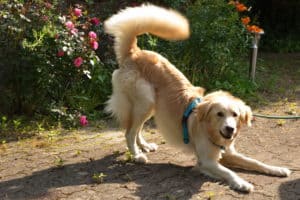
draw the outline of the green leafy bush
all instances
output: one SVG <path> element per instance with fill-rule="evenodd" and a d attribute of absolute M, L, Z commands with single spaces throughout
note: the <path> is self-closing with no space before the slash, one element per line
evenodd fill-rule
<path fill-rule="evenodd" d="M 236 91 L 234 79 L 240 79 L 238 76 L 240 68 L 248 68 L 239 61 L 248 53 L 249 43 L 249 35 L 240 21 L 239 14 L 236 12 L 234 7 L 222 0 L 198 0 L 193 5 L 188 8 L 187 13 L 191 23 L 192 35 L 190 39 L 184 44 L 182 49 L 183 55 L 184 65 L 181 65 L 188 74 L 192 75 L 191 80 L 197 84 L 205 85 L 209 88 L 222 88 Z"/>
<path fill-rule="evenodd" d="M 155 41 L 152 36 L 147 36 L 141 40 L 141 44 L 145 45 L 147 49 L 155 49 L 164 55 L 174 63 L 194 84 L 203 86 L 210 90 L 221 89 L 228 90 L 240 96 L 245 96 L 255 90 L 256 86 L 248 80 L 248 63 L 245 59 L 249 51 L 251 36 L 244 26 L 241 22 L 240 15 L 236 10 L 234 6 L 223 0 L 198 0 L 186 7 L 186 14 L 190 22 L 191 30 L 191 36 L 188 40 L 179 42 L 168 42 L 159 40 Z"/>

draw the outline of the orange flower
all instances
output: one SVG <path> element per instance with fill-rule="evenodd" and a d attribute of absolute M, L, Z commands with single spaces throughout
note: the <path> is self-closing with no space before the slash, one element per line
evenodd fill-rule
<path fill-rule="evenodd" d="M 264 33 L 264 30 L 261 28 L 255 25 L 247 25 L 246 27 L 249 32 L 256 33 Z"/>
<path fill-rule="evenodd" d="M 250 21 L 250 17 L 244 17 L 242 18 L 241 19 L 241 20 L 244 25 L 248 25 Z"/>
<path fill-rule="evenodd" d="M 237 2 L 236 3 L 236 9 L 238 12 L 242 12 L 247 10 L 248 9 L 244 4 Z"/>

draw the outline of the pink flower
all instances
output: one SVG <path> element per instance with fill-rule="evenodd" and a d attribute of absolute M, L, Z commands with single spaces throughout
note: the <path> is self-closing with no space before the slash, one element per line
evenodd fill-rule
<path fill-rule="evenodd" d="M 64 56 L 64 51 L 63 50 L 59 50 L 57 53 L 57 56 L 60 57 Z"/>
<path fill-rule="evenodd" d="M 91 40 L 90 43 L 91 47 L 95 50 L 97 50 L 99 45 L 97 41 L 93 40 Z"/>
<path fill-rule="evenodd" d="M 69 21 L 68 20 L 65 24 L 66 27 L 70 30 L 74 29 L 75 27 L 76 26 L 72 23 L 74 22 Z"/>
<path fill-rule="evenodd" d="M 90 31 L 88 35 L 89 35 L 90 39 L 97 39 L 97 34 L 95 32 L 91 31 Z"/>
<path fill-rule="evenodd" d="M 97 25 L 96 26 L 100 24 L 100 20 L 98 18 L 94 17 L 90 19 L 90 21 L 93 25 Z"/>
<path fill-rule="evenodd" d="M 85 115 L 81 115 L 83 116 L 80 116 L 80 123 L 83 127 L 84 126 L 88 125 L 88 121 L 86 116 Z"/>
<path fill-rule="evenodd" d="M 78 29 L 74 28 L 70 30 L 71 34 L 72 34 L 76 36 L 78 32 Z"/>
<path fill-rule="evenodd" d="M 73 64 L 74 62 L 74 64 L 77 68 L 81 66 L 83 62 L 83 58 L 81 57 L 77 57 L 76 59 L 75 57 Z"/>
<path fill-rule="evenodd" d="M 78 8 L 75 8 L 74 11 L 74 15 L 78 17 L 81 17 L 82 15 L 82 10 Z"/>

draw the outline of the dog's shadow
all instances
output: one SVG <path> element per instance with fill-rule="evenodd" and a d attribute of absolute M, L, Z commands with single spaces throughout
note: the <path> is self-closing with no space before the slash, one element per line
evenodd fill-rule
<path fill-rule="evenodd" d="M 199 192 L 203 183 L 211 180 L 206 177 L 192 173 L 190 172 L 192 167 L 184 167 L 172 164 L 164 163 L 148 164 L 144 165 L 118 161 L 116 159 L 118 155 L 109 155 L 101 159 L 66 165 L 61 168 L 57 168 L 55 167 L 35 172 L 31 175 L 20 178 L 4 181 L 0 183 L 0 199 L 30 199 L 34 198 L 45 197 L 50 189 L 68 186 L 91 185 L 96 185 L 95 181 L 101 181 L 101 176 L 93 179 L 93 176 L 100 172 L 107 176 L 103 178 L 103 182 L 94 187 L 101 187 L 105 184 L 117 183 L 126 185 L 131 182 L 135 182 L 138 186 L 134 191 L 134 195 L 143 199 L 165 199 L 169 196 L 173 196 L 182 199 L 188 199 L 194 194 Z"/>
<path fill-rule="evenodd" d="M 291 200 L 300 199 L 300 192 L 299 194 L 300 188 L 300 179 L 295 179 L 297 180 L 294 180 L 282 183 L 279 188 L 279 191 L 280 199 L 285 200 Z"/>

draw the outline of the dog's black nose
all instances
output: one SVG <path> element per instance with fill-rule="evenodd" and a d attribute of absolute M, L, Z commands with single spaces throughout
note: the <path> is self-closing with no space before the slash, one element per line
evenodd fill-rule
<path fill-rule="evenodd" d="M 226 128 L 227 135 L 228 134 L 232 134 L 234 130 L 235 129 L 229 126 L 224 127 Z"/>

